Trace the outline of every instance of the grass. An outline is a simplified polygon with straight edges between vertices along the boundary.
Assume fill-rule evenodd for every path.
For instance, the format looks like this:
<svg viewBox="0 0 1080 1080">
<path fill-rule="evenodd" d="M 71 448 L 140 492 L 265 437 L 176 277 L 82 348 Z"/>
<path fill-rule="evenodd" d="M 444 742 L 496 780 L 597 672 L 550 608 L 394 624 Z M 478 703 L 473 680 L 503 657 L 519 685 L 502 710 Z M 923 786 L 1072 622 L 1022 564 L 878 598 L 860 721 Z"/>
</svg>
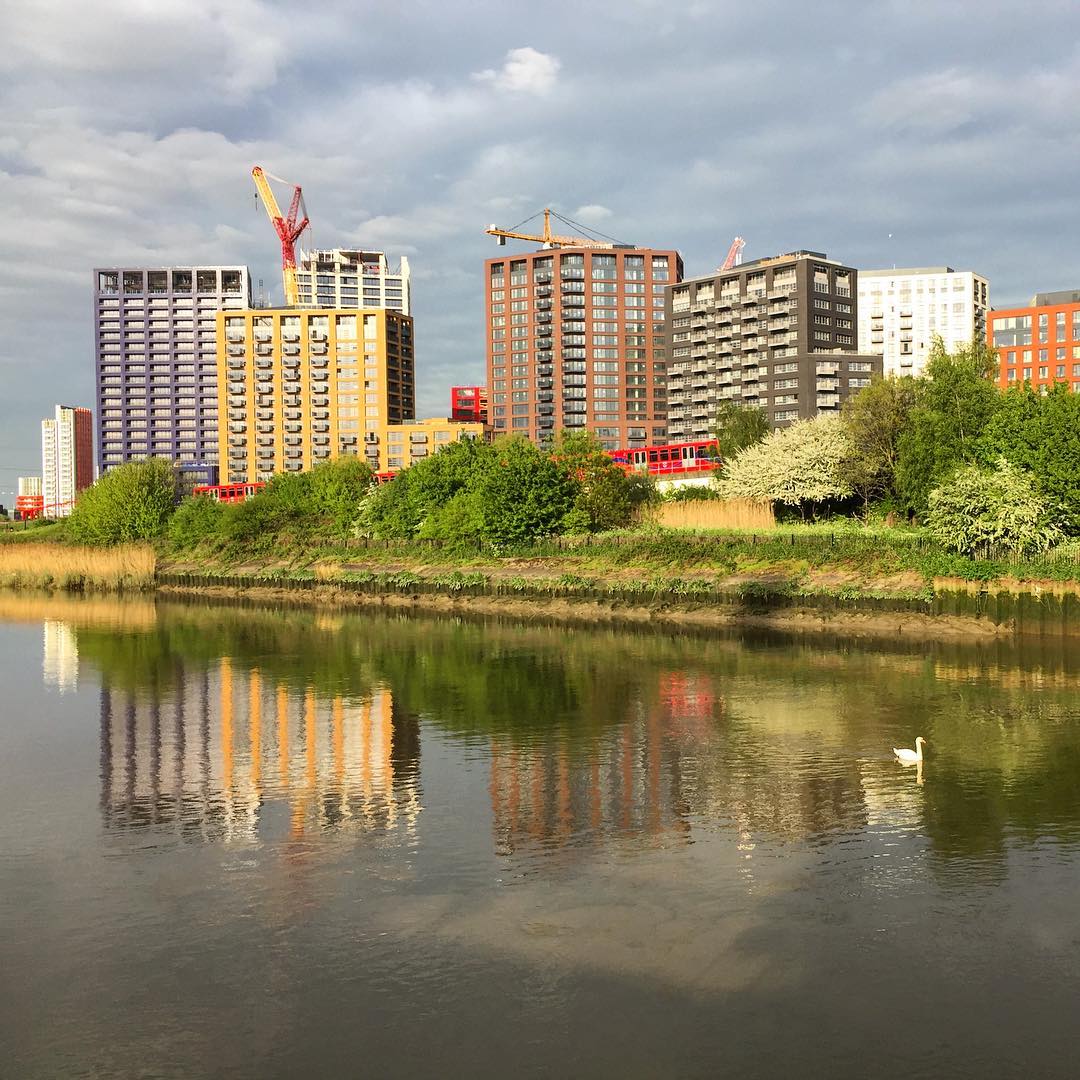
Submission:
<svg viewBox="0 0 1080 1080">
<path fill-rule="evenodd" d="M 0 522 L 0 544 L 40 543 L 46 541 L 54 541 L 62 539 L 66 530 L 66 523 L 62 521 L 25 523 L 24 522 Z"/>
<path fill-rule="evenodd" d="M 27 544 L 0 545 L 0 585 L 17 588 L 39 588 L 73 591 L 136 591 L 152 588 L 157 560 L 153 549 L 145 545 L 127 545 L 110 548 L 89 548 L 49 543 Z"/>
</svg>

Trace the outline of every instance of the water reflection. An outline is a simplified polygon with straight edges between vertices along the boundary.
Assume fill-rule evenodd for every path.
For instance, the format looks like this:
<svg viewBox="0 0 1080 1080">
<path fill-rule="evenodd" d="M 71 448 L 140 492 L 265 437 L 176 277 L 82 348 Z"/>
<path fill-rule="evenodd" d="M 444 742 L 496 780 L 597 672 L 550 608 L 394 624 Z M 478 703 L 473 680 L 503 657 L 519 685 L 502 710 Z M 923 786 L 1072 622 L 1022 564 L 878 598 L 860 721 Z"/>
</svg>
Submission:
<svg viewBox="0 0 1080 1080">
<path fill-rule="evenodd" d="M 78 677 L 78 649 L 74 631 L 68 623 L 54 619 L 46 619 L 43 625 L 43 676 L 45 684 L 54 686 L 62 692 L 70 691 L 76 686 Z"/>
<path fill-rule="evenodd" d="M 395 710 L 391 691 L 380 688 L 361 700 L 297 689 L 265 677 L 257 667 L 242 667 L 226 656 L 217 665 L 189 669 L 179 660 L 171 692 L 161 693 L 156 686 L 147 691 L 103 683 L 100 693 L 102 812 L 107 828 L 168 828 L 186 840 L 256 841 L 274 835 L 276 806 L 288 812 L 280 820 L 291 839 L 313 830 L 403 828 L 407 835 L 414 833 L 421 804 L 419 781 L 419 741 L 416 721 Z"/>
<path fill-rule="evenodd" d="M 724 831 L 748 854 L 761 844 L 827 844 L 853 836 L 918 836 L 934 872 L 992 880 L 1004 873 L 1011 844 L 1080 843 L 1080 724 L 1075 703 L 1080 651 L 1064 642 L 897 645 L 731 632 L 708 637 L 614 630 L 574 631 L 543 625 L 162 604 L 133 618 L 130 608 L 110 627 L 97 601 L 90 618 L 53 620 L 46 631 L 47 668 L 58 684 L 69 685 L 80 665 L 101 677 L 102 809 L 108 828 L 169 827 L 185 838 L 237 840 L 338 829 L 417 828 L 421 738 L 458 739 L 479 748 L 494 852 L 523 864 L 558 853 L 576 858 L 610 843 L 678 848 L 704 832 Z M 932 747 L 922 770 L 903 770 L 892 761 L 891 746 L 909 743 L 915 732 L 925 733 Z"/>
</svg>

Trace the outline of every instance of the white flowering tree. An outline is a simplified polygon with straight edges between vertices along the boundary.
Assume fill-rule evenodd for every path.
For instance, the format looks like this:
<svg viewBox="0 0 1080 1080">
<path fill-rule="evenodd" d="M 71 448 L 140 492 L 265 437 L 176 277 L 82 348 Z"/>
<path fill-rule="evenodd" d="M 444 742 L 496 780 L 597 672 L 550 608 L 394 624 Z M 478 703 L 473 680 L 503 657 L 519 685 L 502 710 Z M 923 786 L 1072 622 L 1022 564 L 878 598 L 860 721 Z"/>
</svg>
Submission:
<svg viewBox="0 0 1080 1080">
<path fill-rule="evenodd" d="M 761 442 L 746 449 L 726 465 L 717 481 L 722 497 L 770 500 L 798 508 L 803 518 L 814 504 L 850 497 L 854 493 L 850 477 L 854 450 L 844 424 L 838 417 L 819 417 L 812 420 L 800 421 L 771 433 Z"/>
<path fill-rule="evenodd" d="M 1047 550 L 1062 539 L 1062 533 L 1055 521 L 1048 501 L 1038 493 L 1031 474 L 1017 468 L 1002 458 L 993 470 L 973 465 L 959 468 L 941 485 L 930 492 L 926 520 L 927 530 L 945 546 L 970 556 L 989 556 L 995 548 L 1021 555 L 1030 555 Z"/>
</svg>

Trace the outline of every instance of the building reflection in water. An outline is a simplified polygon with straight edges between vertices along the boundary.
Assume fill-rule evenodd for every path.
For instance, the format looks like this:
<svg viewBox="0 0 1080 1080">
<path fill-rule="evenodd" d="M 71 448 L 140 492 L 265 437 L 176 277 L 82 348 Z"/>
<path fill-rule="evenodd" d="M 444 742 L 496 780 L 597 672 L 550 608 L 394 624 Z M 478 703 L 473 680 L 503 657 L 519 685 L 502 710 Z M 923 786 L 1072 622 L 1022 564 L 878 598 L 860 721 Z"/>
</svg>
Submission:
<svg viewBox="0 0 1080 1080">
<path fill-rule="evenodd" d="M 541 744 L 518 745 L 500 734 L 492 737 L 490 793 L 496 850 L 502 855 L 582 847 L 611 837 L 636 838 L 659 844 L 688 842 L 690 831 L 683 785 L 681 740 L 712 728 L 723 706 L 706 682 L 680 673 L 660 673 L 657 698 L 632 702 L 621 722 L 593 736 L 585 746 L 554 735 Z"/>
<path fill-rule="evenodd" d="M 54 685 L 63 692 L 73 690 L 77 683 L 79 666 L 78 647 L 74 630 L 68 622 L 54 619 L 46 619 L 43 624 L 43 678 L 46 685 Z"/>
<path fill-rule="evenodd" d="M 265 679 L 258 668 L 242 670 L 226 657 L 216 667 L 181 670 L 169 692 L 102 687 L 100 696 L 102 811 L 107 828 L 169 827 L 188 840 L 253 841 L 281 831 L 296 838 L 311 830 L 400 828 L 414 833 L 421 804 L 419 780 L 419 737 L 417 721 L 395 709 L 389 689 L 377 689 L 364 699 L 322 694 Z"/>
</svg>

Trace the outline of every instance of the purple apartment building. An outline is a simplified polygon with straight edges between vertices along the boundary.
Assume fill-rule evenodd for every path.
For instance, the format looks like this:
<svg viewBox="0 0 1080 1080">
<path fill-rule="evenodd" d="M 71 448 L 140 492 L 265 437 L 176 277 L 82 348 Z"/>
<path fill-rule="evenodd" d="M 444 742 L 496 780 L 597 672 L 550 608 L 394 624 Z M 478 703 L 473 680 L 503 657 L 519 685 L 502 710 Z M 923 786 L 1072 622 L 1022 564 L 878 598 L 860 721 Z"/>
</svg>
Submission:
<svg viewBox="0 0 1080 1080">
<path fill-rule="evenodd" d="M 219 267 L 118 268 L 94 269 L 94 306 L 96 393 L 98 417 L 97 462 L 101 473 L 120 464 L 149 457 L 166 457 L 200 482 L 216 483 L 218 460 L 218 426 L 216 314 L 219 310 L 240 310 L 251 306 L 249 270 L 241 266 Z"/>
</svg>

